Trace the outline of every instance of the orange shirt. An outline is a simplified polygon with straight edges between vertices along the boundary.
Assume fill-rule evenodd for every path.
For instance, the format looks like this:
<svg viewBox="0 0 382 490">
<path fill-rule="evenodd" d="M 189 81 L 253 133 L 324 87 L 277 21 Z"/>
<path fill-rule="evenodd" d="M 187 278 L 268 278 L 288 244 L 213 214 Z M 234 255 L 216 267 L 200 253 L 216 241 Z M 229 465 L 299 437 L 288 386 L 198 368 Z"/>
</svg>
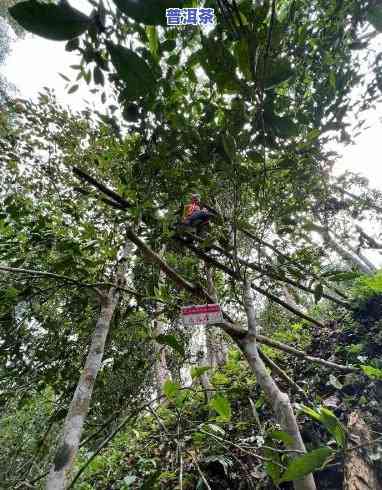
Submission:
<svg viewBox="0 0 382 490">
<path fill-rule="evenodd" d="M 191 202 L 191 203 L 186 205 L 184 214 L 183 219 L 184 220 L 191 216 L 194 212 L 199 211 L 200 211 L 200 206 L 195 202 Z"/>
</svg>

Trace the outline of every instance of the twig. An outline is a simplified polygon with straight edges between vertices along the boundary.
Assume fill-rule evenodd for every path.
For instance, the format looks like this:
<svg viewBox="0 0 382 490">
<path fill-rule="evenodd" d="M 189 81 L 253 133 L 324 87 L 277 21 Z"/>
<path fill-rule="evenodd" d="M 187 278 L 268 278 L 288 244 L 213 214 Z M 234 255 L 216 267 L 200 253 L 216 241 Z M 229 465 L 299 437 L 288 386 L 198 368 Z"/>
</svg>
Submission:
<svg viewBox="0 0 382 490">
<path fill-rule="evenodd" d="M 93 460 L 108 444 L 125 425 L 132 419 L 139 416 L 140 414 L 154 403 L 162 399 L 164 395 L 161 395 L 155 399 L 139 407 L 137 410 L 125 417 L 115 430 L 110 433 L 98 447 L 86 462 L 80 469 L 76 474 L 72 481 L 68 487 L 67 490 L 74 488 L 74 485 L 81 475 Z"/>
<path fill-rule="evenodd" d="M 241 446 L 230 441 L 222 438 L 216 435 L 206 431 L 204 429 L 200 429 L 200 433 L 201 432 L 214 438 L 222 442 L 229 444 L 250 455 L 253 457 L 258 458 L 259 460 L 267 462 L 269 460 L 257 454 L 254 454 Z"/>
<path fill-rule="evenodd" d="M 191 458 L 197 469 L 199 474 L 203 481 L 207 489 L 207 490 L 211 490 L 211 488 L 206 478 L 199 465 L 197 461 L 194 457 L 192 453 L 189 451 L 186 452 L 188 453 Z"/>
<path fill-rule="evenodd" d="M 135 296 L 142 297 L 142 295 L 133 290 L 126 288 L 120 287 L 115 284 L 110 282 L 90 283 L 85 283 L 73 278 L 66 276 L 48 272 L 20 268 L 16 268 L 0 265 L 0 270 L 6 272 L 22 274 L 26 274 L 35 276 L 46 277 L 66 282 L 86 288 L 93 288 L 95 289 L 99 287 L 114 287 L 119 290 L 130 293 Z"/>
<path fill-rule="evenodd" d="M 264 363 L 270 367 L 270 369 L 276 373 L 290 385 L 293 389 L 299 393 L 307 400 L 308 398 L 306 394 L 302 388 L 283 370 L 271 359 L 261 350 L 259 348 L 259 354 L 262 359 L 263 359 Z"/>
<path fill-rule="evenodd" d="M 357 445 L 350 448 L 345 449 L 344 453 L 345 452 L 350 452 L 358 449 L 361 448 L 370 446 L 382 441 L 382 437 L 377 438 L 369 442 Z"/>
<path fill-rule="evenodd" d="M 353 372 L 362 372 L 359 368 L 355 367 L 342 365 L 329 361 L 309 355 L 302 351 L 281 342 L 271 339 L 260 334 L 257 334 L 257 340 L 261 343 L 270 346 L 288 353 L 311 362 L 323 365 L 323 366 L 338 370 L 344 372 L 348 373 Z"/>
</svg>

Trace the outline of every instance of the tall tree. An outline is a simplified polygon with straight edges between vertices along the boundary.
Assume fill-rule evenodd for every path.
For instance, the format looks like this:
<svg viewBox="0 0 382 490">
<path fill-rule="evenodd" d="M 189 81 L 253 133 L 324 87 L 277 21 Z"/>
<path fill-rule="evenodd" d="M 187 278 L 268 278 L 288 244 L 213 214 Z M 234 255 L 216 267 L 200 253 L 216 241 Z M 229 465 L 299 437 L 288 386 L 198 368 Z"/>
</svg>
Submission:
<svg viewBox="0 0 382 490">
<path fill-rule="evenodd" d="M 322 328 L 322 322 L 279 298 L 277 293 L 285 283 L 313 296 L 317 303 L 323 296 L 347 308 L 346 294 L 330 282 L 330 272 L 321 270 L 332 261 L 325 248 L 312 245 L 312 230 L 306 230 L 305 222 L 318 220 L 326 229 L 341 221 L 341 207 L 329 207 L 340 182 L 332 183 L 330 154 L 324 149 L 332 130 L 343 142 L 351 138 L 344 118 L 355 109 L 364 110 L 378 98 L 380 56 L 372 60 L 376 74 L 370 81 L 359 76 L 360 58 L 353 55 L 353 49 L 370 42 L 369 25 L 380 29 L 381 8 L 373 2 L 348 0 L 334 4 L 318 0 L 312 2 L 217 2 L 218 23 L 209 32 L 189 27 L 180 34 L 175 28 L 164 28 L 166 2 L 160 2 L 152 9 L 142 4 L 115 2 L 117 9 L 105 9 L 103 3 L 94 2 L 95 12 L 88 18 L 64 2 L 54 6 L 31 1 L 16 5 L 9 11 L 28 30 L 51 39 L 67 41 L 66 49 L 78 51 L 82 56 L 77 79 L 96 83 L 106 112 L 97 114 L 106 127 L 100 137 L 89 122 L 67 120 L 63 112 L 54 115 L 53 142 L 66 135 L 70 150 L 60 161 L 60 172 L 50 183 L 51 163 L 41 165 L 37 156 L 46 146 L 46 133 L 39 127 L 39 151 L 33 157 L 44 178 L 40 184 L 59 194 L 66 189 L 65 201 L 73 197 L 74 175 L 86 184 L 78 189 L 83 204 L 96 194 L 104 205 L 93 210 L 86 203 L 80 217 L 71 208 L 74 218 L 96 228 L 105 239 L 115 216 L 118 227 L 146 259 L 156 264 L 168 278 L 173 297 L 166 299 L 171 317 L 181 301 L 214 301 L 205 277 L 201 277 L 199 261 L 221 271 L 229 284 L 223 291 L 234 304 L 234 312 L 238 321 L 242 320 L 242 302 L 238 296 L 244 287 L 248 329 L 239 328 L 231 314 L 225 313 L 225 321 L 219 325 L 242 350 L 272 406 L 277 419 L 288 434 L 287 450 L 304 452 L 305 448 L 290 403 L 267 374 L 255 340 L 269 342 L 256 333 L 248 287 L 300 318 Z M 188 241 L 171 230 L 175 213 L 189 191 L 198 188 L 207 204 L 216 209 L 216 229 L 208 244 Z M 50 480 L 50 488 L 65 488 L 81 435 L 83 412 L 70 456 L 56 461 L 56 469 L 68 471 Z M 316 488 L 310 469 L 303 479 L 294 478 L 294 488 Z M 104 91 L 105 73 L 113 84 L 118 106 L 109 102 Z M 151 243 L 155 240 L 174 248 L 173 257 L 162 257 Z M 113 251 L 104 246 L 101 254 L 107 259 L 101 276 L 103 281 L 118 240 L 114 240 Z M 363 84 L 366 95 L 353 106 L 350 97 L 351 90 Z M 20 167 L 21 183 L 35 195 Z M 323 361 L 326 365 L 347 371 L 354 368 Z M 17 158 L 26 156 L 30 148 L 24 143 Z M 7 163 L 10 169 L 15 159 L 10 150 Z M 85 128 L 87 145 L 80 140 Z M 133 222 L 143 225 L 134 231 Z M 26 137 L 18 131 L 13 137 Z M 91 283 L 86 270 L 86 284 Z M 178 290 L 185 291 L 179 299 Z"/>
</svg>

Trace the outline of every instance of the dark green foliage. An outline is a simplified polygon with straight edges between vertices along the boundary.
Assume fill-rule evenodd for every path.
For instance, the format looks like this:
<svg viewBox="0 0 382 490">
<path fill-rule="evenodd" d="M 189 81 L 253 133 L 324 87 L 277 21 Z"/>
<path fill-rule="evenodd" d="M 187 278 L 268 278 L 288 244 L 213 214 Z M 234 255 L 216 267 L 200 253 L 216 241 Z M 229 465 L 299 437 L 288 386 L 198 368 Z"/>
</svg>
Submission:
<svg viewBox="0 0 382 490">
<path fill-rule="evenodd" d="M 91 26 L 91 19 L 72 7 L 66 2 L 62 2 L 58 5 L 41 3 L 36 0 L 29 0 L 18 4 L 8 9 L 11 15 L 23 28 L 32 33 L 49 39 L 59 41 L 70 40 L 79 36 L 85 32 Z"/>
<path fill-rule="evenodd" d="M 108 43 L 108 49 L 110 53 L 112 62 L 116 69 L 121 80 L 126 83 L 123 89 L 124 96 L 128 99 L 133 99 L 147 94 L 155 88 L 155 78 L 150 68 L 143 58 L 139 57 L 136 53 L 120 45 L 115 45 L 112 43 Z"/>
<path fill-rule="evenodd" d="M 372 24 L 374 28 L 380 32 L 382 32 L 382 8 L 380 5 L 376 4 L 376 5 L 368 9 L 367 16 L 368 21 Z"/>
<path fill-rule="evenodd" d="M 289 464 L 285 473 L 281 475 L 281 482 L 296 480 L 300 479 L 304 476 L 310 473 L 318 470 L 323 468 L 327 463 L 333 452 L 330 448 L 326 447 L 321 447 L 323 448 L 316 449 L 302 456 L 297 457 Z"/>
<path fill-rule="evenodd" d="M 166 13 L 166 8 L 179 8 L 183 6 L 185 0 L 113 0 L 114 2 L 121 11 L 136 21 L 148 25 L 163 25 L 167 24 Z"/>
<path fill-rule="evenodd" d="M 162 335 L 162 334 L 155 337 L 155 340 L 159 343 L 163 345 L 167 345 L 171 347 L 177 352 L 184 357 L 185 353 L 184 348 L 182 344 L 178 341 L 174 335 Z"/>
</svg>

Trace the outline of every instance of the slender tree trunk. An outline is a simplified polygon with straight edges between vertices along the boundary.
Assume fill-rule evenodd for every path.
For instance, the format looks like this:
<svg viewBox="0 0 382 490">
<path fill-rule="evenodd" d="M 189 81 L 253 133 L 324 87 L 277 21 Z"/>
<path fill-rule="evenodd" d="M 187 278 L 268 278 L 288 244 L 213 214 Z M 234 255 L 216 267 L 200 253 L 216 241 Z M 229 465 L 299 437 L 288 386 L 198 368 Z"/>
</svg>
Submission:
<svg viewBox="0 0 382 490">
<path fill-rule="evenodd" d="M 282 430 L 291 436 L 293 443 L 286 446 L 290 450 L 296 450 L 297 452 L 306 451 L 288 395 L 280 390 L 270 374 L 268 372 L 261 358 L 257 347 L 256 336 L 257 328 L 252 296 L 251 286 L 248 282 L 245 287 L 245 292 L 244 299 L 248 323 L 248 333 L 245 338 L 239 341 L 240 346 L 247 359 L 249 364 L 255 375 L 258 383 L 264 393 L 274 412 L 277 421 L 280 425 Z M 312 473 L 301 479 L 293 482 L 295 490 L 317 490 Z"/>
<path fill-rule="evenodd" d="M 356 267 L 357 269 L 365 274 L 369 275 L 373 274 L 374 270 L 370 268 L 368 264 L 364 261 L 355 253 L 347 249 L 339 243 L 337 241 L 331 234 L 328 229 L 327 229 L 322 226 L 311 223 L 306 223 L 310 226 L 321 235 L 327 244 L 329 244 L 333 250 L 337 252 L 340 257 L 346 262 Z"/>
<path fill-rule="evenodd" d="M 159 343 L 155 342 L 155 368 L 154 366 L 155 376 L 157 397 L 163 394 L 162 390 L 166 379 L 171 379 L 171 374 L 168 368 L 166 354 L 166 350 L 165 346 L 161 346 Z M 165 329 L 165 325 L 160 319 L 155 319 L 153 323 L 153 332 L 154 336 L 157 336 L 163 334 Z M 165 275 L 161 269 L 159 271 L 158 288 L 162 282 L 165 282 Z M 161 251 L 161 255 L 164 256 L 166 250 L 166 246 L 164 245 Z"/>
<path fill-rule="evenodd" d="M 375 249 L 382 249 L 382 243 L 377 242 L 376 239 L 375 239 L 369 235 L 358 225 L 356 225 L 356 228 L 360 235 L 367 243 L 370 248 Z"/>
<path fill-rule="evenodd" d="M 156 391 L 157 398 L 163 394 L 163 386 L 166 380 L 170 378 L 171 380 L 171 374 L 168 368 L 166 354 L 166 348 L 162 346 L 157 342 L 155 342 L 155 365 L 154 369 L 155 373 Z M 154 320 L 153 331 L 154 336 L 161 335 L 164 331 L 164 324 L 159 320 Z"/>
<path fill-rule="evenodd" d="M 345 454 L 344 471 L 344 479 L 343 490 L 381 490 L 382 486 L 378 480 L 376 471 L 374 467 L 367 457 L 367 449 L 371 439 L 369 430 L 366 424 L 358 412 L 352 412 L 349 417 L 348 423 L 349 443 Z M 357 449 L 353 449 L 354 446 L 362 446 Z"/>
<path fill-rule="evenodd" d="M 97 375 L 101 367 L 105 344 L 114 312 L 119 301 L 120 293 L 118 287 L 123 287 L 125 282 L 126 266 L 126 258 L 130 253 L 131 243 L 126 241 L 116 276 L 115 287 L 110 288 L 108 292 L 101 300 L 101 309 L 92 338 L 84 368 L 79 380 L 66 417 L 60 444 L 56 452 L 54 460 L 50 470 L 46 485 L 46 490 L 65 490 L 70 482 L 72 469 L 78 450 L 85 420 L 89 409 L 91 398 Z"/>
<path fill-rule="evenodd" d="M 352 247 L 349 246 L 349 247 L 353 253 L 361 259 L 372 272 L 373 274 L 377 269 L 374 265 L 360 250 L 358 251 Z"/>
<path fill-rule="evenodd" d="M 334 250 L 347 262 L 351 264 L 365 274 L 371 275 L 373 272 L 365 262 L 358 256 L 354 253 L 348 250 L 337 242 L 327 231 L 324 235 L 324 237 Z"/>
<path fill-rule="evenodd" d="M 200 376 L 199 380 L 202 387 L 205 393 L 206 402 L 207 401 L 208 401 L 212 398 L 213 394 L 213 386 L 210 381 L 209 374 L 207 371 Z M 199 350 L 197 354 L 197 358 L 198 366 L 200 367 L 204 367 L 208 366 L 208 362 L 206 357 L 206 353 L 202 350 Z"/>
<path fill-rule="evenodd" d="M 209 365 L 213 368 L 224 365 L 227 362 L 228 346 L 222 331 L 206 327 L 206 338 L 207 360 Z M 205 265 L 207 284 L 207 291 L 216 304 L 218 303 L 218 298 L 213 279 L 213 271 L 206 263 Z"/>
</svg>

